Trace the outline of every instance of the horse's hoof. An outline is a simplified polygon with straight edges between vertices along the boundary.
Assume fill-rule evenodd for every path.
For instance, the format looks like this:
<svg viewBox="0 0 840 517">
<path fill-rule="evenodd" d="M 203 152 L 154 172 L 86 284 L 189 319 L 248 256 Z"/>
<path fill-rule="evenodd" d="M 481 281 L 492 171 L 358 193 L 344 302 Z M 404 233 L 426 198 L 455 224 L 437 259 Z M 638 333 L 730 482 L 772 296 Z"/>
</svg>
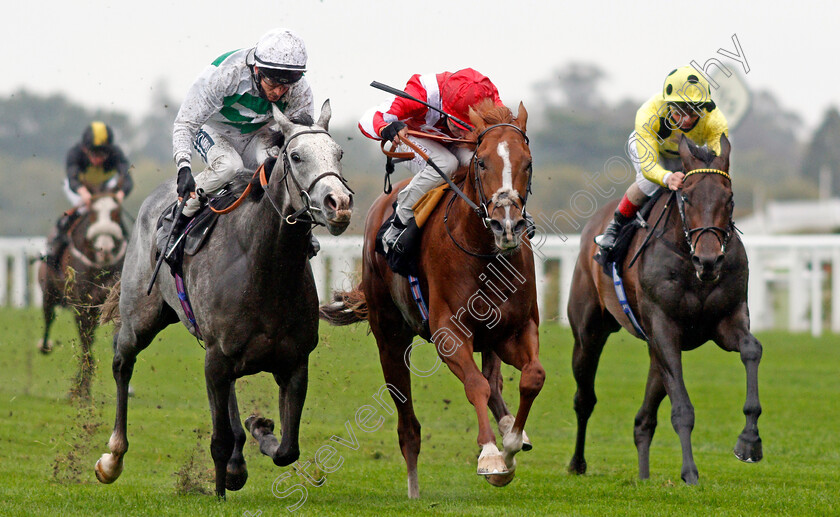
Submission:
<svg viewBox="0 0 840 517">
<path fill-rule="evenodd" d="M 515 471 L 511 471 L 506 474 L 495 474 L 484 476 L 487 482 L 496 487 L 502 487 L 508 485 L 512 481 L 515 476 Z"/>
<path fill-rule="evenodd" d="M 582 475 L 586 473 L 587 469 L 587 464 L 585 460 L 577 460 L 573 458 L 569 465 L 567 470 L 571 474 Z"/>
<path fill-rule="evenodd" d="M 682 474 L 682 478 L 684 482 L 688 485 L 697 485 L 699 481 L 699 476 L 697 470 L 686 472 Z"/>
<path fill-rule="evenodd" d="M 273 457 L 273 461 L 277 466 L 282 467 L 288 466 L 298 460 L 300 455 L 299 450 L 295 450 L 281 455 L 277 455 Z"/>
<path fill-rule="evenodd" d="M 244 424 L 247 430 L 256 437 L 255 433 L 262 435 L 274 433 L 274 421 L 257 415 L 251 415 L 245 420 Z"/>
<path fill-rule="evenodd" d="M 243 488 L 248 478 L 248 474 L 247 469 L 243 467 L 240 471 L 235 472 L 228 470 L 226 473 L 226 489 L 232 491 L 237 491 Z"/>
<path fill-rule="evenodd" d="M 763 456 L 761 439 L 759 438 L 754 442 L 750 442 L 741 438 L 739 438 L 733 451 L 736 457 L 743 462 L 752 463 L 758 462 L 762 460 Z"/>
<path fill-rule="evenodd" d="M 54 347 L 54 344 L 52 340 L 48 340 L 45 342 L 42 338 L 37 345 L 38 351 L 45 355 L 46 355 L 52 352 Z"/>
<path fill-rule="evenodd" d="M 111 484 L 119 477 L 122 471 L 122 461 L 113 461 L 113 455 L 108 453 L 102 455 L 95 465 L 95 475 L 98 481 L 104 484 Z"/>
<path fill-rule="evenodd" d="M 526 432 L 523 429 L 523 434 L 522 432 L 523 437 L 522 450 L 525 451 L 529 451 L 533 449 L 533 446 Z"/>
<path fill-rule="evenodd" d="M 500 475 L 509 473 L 508 467 L 505 463 L 502 455 L 487 455 L 478 459 L 477 474 L 486 476 L 495 474 Z"/>
</svg>

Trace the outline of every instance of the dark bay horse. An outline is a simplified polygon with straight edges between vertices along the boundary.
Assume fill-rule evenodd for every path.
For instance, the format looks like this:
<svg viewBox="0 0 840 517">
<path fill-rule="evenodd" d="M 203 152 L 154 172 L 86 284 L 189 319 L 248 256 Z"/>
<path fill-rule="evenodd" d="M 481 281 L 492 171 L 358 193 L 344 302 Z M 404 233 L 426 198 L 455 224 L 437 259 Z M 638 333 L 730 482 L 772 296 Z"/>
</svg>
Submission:
<svg viewBox="0 0 840 517">
<path fill-rule="evenodd" d="M 746 463 L 762 460 L 762 447 L 757 425 L 760 412 L 757 373 L 762 351 L 759 341 L 751 334 L 747 300 L 748 264 L 746 253 L 732 223 L 733 195 L 729 170 L 730 142 L 721 136 L 721 157 L 695 146 L 684 136 L 678 147 L 686 175 L 681 191 L 661 196 L 650 213 L 648 229 L 637 232 L 621 269 L 629 303 L 648 339 L 650 365 L 643 403 L 635 418 L 634 436 L 638 454 L 640 479 L 649 478 L 649 449 L 657 423 L 657 410 L 664 397 L 669 396 L 672 405 L 671 422 L 679 437 L 682 449 L 681 477 L 688 484 L 697 484 L 698 472 L 693 456 L 690 437 L 694 424 L 694 411 L 683 380 L 681 352 L 694 349 L 710 340 L 726 351 L 738 351 L 746 370 L 747 396 L 743 410 L 747 421 L 734 449 L 735 456 Z M 620 306 L 612 280 L 592 258 L 597 250 L 592 238 L 602 232 L 611 218 L 616 204 L 612 203 L 600 210 L 586 226 L 581 237 L 581 248 L 574 274 L 568 313 L 575 340 L 573 355 L 573 371 L 577 386 L 574 402 L 578 423 L 576 448 L 568 470 L 579 475 L 586 471 L 584 448 L 587 423 L 595 405 L 594 381 L 601 352 L 608 336 L 622 327 L 641 339 Z M 627 267 L 649 233 L 653 234 L 633 267 Z"/>
<path fill-rule="evenodd" d="M 58 270 L 45 263 L 40 264 L 38 276 L 43 295 L 44 332 L 38 348 L 44 353 L 49 353 L 52 348 L 49 338 L 50 329 L 55 317 L 55 308 L 61 306 L 72 308 L 80 337 L 80 368 L 70 395 L 89 399 L 94 366 L 91 348 L 100 310 L 123 265 L 127 240 L 121 221 L 121 206 L 114 194 L 99 194 L 92 199 L 90 209 L 78 218 L 68 231 L 69 243 L 60 257 Z"/>
<path fill-rule="evenodd" d="M 383 256 L 373 250 L 378 229 L 391 213 L 397 190 L 376 199 L 366 219 L 362 285 L 350 292 L 336 293 L 336 302 L 321 309 L 322 318 L 338 326 L 367 320 L 377 341 L 382 369 L 398 411 L 399 444 L 407 465 L 408 497 L 419 497 L 417 462 L 421 444 L 420 426 L 412 405 L 411 374 L 430 375 L 411 364 L 412 340 L 417 334 L 435 343 L 439 358 L 464 384 L 467 399 L 474 405 L 478 421 L 478 444 L 481 449 L 477 471 L 495 485 L 505 485 L 513 479 L 515 466 L 514 455 L 523 448 L 525 423 L 534 400 L 543 386 L 545 373 L 538 358 L 539 340 L 534 261 L 525 232 L 524 207 L 531 180 L 531 157 L 525 132 L 527 113 L 521 103 L 515 120 L 508 108 L 485 101 L 469 112 L 477 147 L 471 163 L 454 175 L 455 181 L 461 180 L 464 195 L 482 207 L 485 218 L 479 217 L 465 202 L 449 190 L 424 225 L 419 258 L 419 287 L 428 303 L 428 326 L 424 322 L 406 277 L 392 273 Z M 514 420 L 509 415 L 500 394 L 499 358 L 521 370 L 519 409 Z M 505 453 L 500 452 L 488 419 L 488 403 L 499 421 Z M 482 352 L 484 374 L 474 361 L 473 352 Z"/>
<path fill-rule="evenodd" d="M 307 255 L 310 242 L 311 222 L 323 224 L 335 236 L 345 231 L 352 212 L 352 195 L 341 174 L 341 149 L 327 132 L 331 112 L 328 100 L 323 106 L 317 124 L 310 120 L 293 122 L 275 108 L 274 116 L 280 127 L 281 155 L 271 167 L 264 187 L 255 186 L 254 193 L 236 210 L 220 217 L 208 243 L 202 251 L 184 260 L 184 277 L 199 330 L 206 344 L 205 374 L 212 419 L 211 452 L 215 468 L 215 492 L 223 498 L 226 489 L 240 490 L 248 478 L 242 450 L 247 437 L 240 421 L 235 391 L 235 379 L 263 371 L 272 373 L 279 387 L 279 411 L 282 428 L 282 441 L 278 443 L 271 420 L 253 417 L 245 421 L 250 432 L 260 443 L 260 450 L 281 467 L 292 463 L 299 458 L 299 426 L 308 384 L 308 358 L 318 341 L 318 297 Z M 110 454 L 104 454 L 96 464 L 96 476 L 102 483 L 111 483 L 120 476 L 127 447 L 127 388 L 137 356 L 165 326 L 181 321 L 196 333 L 181 307 L 173 278 L 162 271 L 148 297 L 145 293 L 155 265 L 155 222 L 166 206 L 175 200 L 174 180 L 160 185 L 143 203 L 126 256 L 118 296 L 120 324 L 115 340 L 113 372 L 117 387 L 116 422 L 109 444 Z"/>
</svg>

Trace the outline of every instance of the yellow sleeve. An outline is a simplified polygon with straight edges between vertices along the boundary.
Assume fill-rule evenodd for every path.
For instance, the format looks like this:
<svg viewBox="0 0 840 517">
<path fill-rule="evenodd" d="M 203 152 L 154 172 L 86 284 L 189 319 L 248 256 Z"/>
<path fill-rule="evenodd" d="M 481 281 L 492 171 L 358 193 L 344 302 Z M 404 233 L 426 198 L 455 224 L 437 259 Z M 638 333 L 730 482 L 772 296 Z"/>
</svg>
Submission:
<svg viewBox="0 0 840 517">
<path fill-rule="evenodd" d="M 663 104 L 655 102 L 655 97 L 640 107 L 636 114 L 634 139 L 633 137 L 628 145 L 634 145 L 639 161 L 640 167 L 645 178 L 660 185 L 664 186 L 663 179 L 666 174 L 670 172 L 662 167 L 659 163 L 660 149 L 660 141 L 658 135 L 660 128 L 660 118 L 659 109 Z"/>
<path fill-rule="evenodd" d="M 723 133 L 728 137 L 728 124 L 725 117 L 722 113 L 720 109 L 716 107 L 715 109 L 705 115 L 701 121 L 704 125 L 703 130 L 703 135 L 704 143 L 718 155 L 720 155 L 720 138 Z"/>
</svg>

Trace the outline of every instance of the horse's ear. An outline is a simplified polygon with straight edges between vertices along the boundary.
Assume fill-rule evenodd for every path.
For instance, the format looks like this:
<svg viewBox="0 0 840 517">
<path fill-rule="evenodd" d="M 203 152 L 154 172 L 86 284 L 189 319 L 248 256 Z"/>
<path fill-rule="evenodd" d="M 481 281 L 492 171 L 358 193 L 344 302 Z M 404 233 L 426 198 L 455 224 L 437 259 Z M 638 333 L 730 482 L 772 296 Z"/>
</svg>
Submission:
<svg viewBox="0 0 840 517">
<path fill-rule="evenodd" d="M 329 122 L 331 115 L 331 108 L 329 98 L 323 104 L 321 108 L 321 112 L 318 120 L 316 125 L 323 128 L 324 130 L 328 130 Z"/>
<path fill-rule="evenodd" d="M 520 128 L 523 133 L 527 132 L 526 131 L 526 126 L 528 114 L 522 102 L 520 102 L 518 109 L 518 113 L 515 122 L 516 126 Z"/>
<path fill-rule="evenodd" d="M 291 121 L 277 106 L 272 104 L 273 115 L 275 120 L 279 125 L 282 133 L 287 134 L 291 130 L 294 125 Z"/>
<path fill-rule="evenodd" d="M 485 128 L 485 123 L 482 117 L 470 106 L 468 113 L 468 117 L 475 129 L 475 134 L 481 133 Z"/>
<path fill-rule="evenodd" d="M 690 140 L 684 135 L 686 134 L 681 134 L 678 149 L 680 157 L 685 164 L 691 157 L 690 144 Z"/>
<path fill-rule="evenodd" d="M 729 140 L 726 135 L 722 133 L 720 139 L 720 157 L 724 158 L 728 162 L 731 149 L 731 144 Z"/>
</svg>

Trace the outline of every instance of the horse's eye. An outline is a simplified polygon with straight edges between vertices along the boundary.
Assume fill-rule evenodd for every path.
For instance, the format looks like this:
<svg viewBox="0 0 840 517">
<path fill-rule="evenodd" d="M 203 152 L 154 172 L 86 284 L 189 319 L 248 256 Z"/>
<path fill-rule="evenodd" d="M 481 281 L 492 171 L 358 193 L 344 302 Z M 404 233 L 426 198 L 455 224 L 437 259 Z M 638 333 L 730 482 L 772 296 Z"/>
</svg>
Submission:
<svg viewBox="0 0 840 517">
<path fill-rule="evenodd" d="M 476 161 L 478 168 L 485 169 L 485 163 L 483 159 L 479 159 Z"/>
<path fill-rule="evenodd" d="M 338 159 L 341 160 L 343 158 L 344 154 L 344 153 L 343 149 L 340 149 Z"/>
<path fill-rule="evenodd" d="M 293 152 L 290 154 L 291 160 L 297 163 L 301 161 L 301 158 L 298 152 Z"/>
<path fill-rule="evenodd" d="M 681 194 L 681 197 L 684 203 L 686 204 L 690 204 L 688 197 L 684 194 Z"/>
</svg>

